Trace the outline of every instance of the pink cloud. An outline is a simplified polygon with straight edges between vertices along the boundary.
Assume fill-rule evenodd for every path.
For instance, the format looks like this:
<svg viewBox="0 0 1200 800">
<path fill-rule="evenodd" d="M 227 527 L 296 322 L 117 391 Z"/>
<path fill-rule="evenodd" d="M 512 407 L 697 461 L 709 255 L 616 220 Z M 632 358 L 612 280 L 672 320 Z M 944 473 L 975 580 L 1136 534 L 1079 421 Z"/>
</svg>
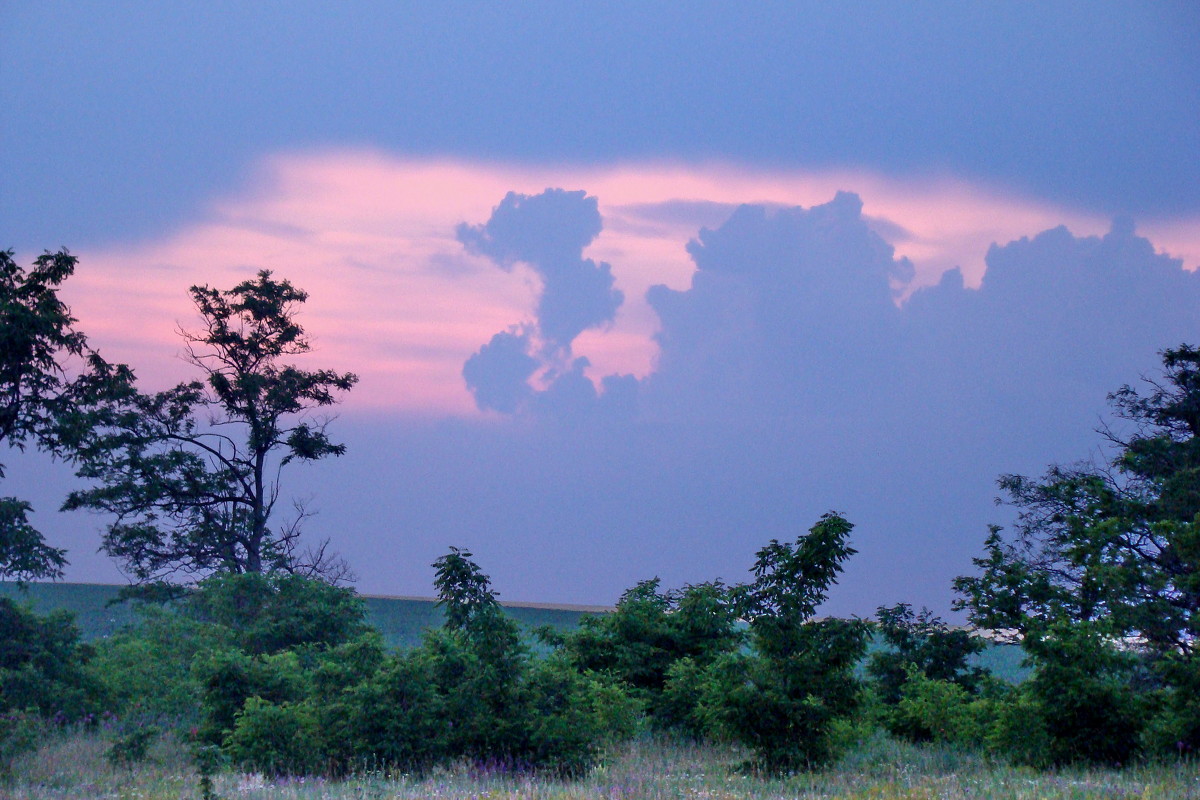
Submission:
<svg viewBox="0 0 1200 800">
<path fill-rule="evenodd" d="M 897 250 L 916 264 L 916 285 L 935 283 L 946 269 L 961 266 L 968 286 L 980 283 L 987 247 L 1065 223 L 1076 234 L 1104 233 L 1109 220 L 951 180 L 900 180 L 863 172 L 771 173 L 719 165 L 692 166 L 648 164 L 601 167 L 532 167 L 404 159 L 369 151 L 283 153 L 264 161 L 242 193 L 215 201 L 209 216 L 159 240 L 80 253 L 81 266 L 67 293 L 82 327 L 110 358 L 130 362 L 151 385 L 164 386 L 191 374 L 178 358 L 177 327 L 196 323 L 185 290 L 198 282 L 225 288 L 265 267 L 311 292 L 302 317 L 316 345 L 311 364 L 356 371 L 363 380 L 347 402 L 347 410 L 381 409 L 432 415 L 477 415 L 461 376 L 462 363 L 497 331 L 530 319 L 537 293 L 536 277 L 527 269 L 508 274 L 465 252 L 453 235 L 457 222 L 481 223 L 509 190 L 532 194 L 549 187 L 584 189 L 598 198 L 606 227 L 584 255 L 609 262 L 626 300 L 609 330 L 585 332 L 576 342 L 576 353 L 590 357 L 593 377 L 615 372 L 644 375 L 653 369 L 655 316 L 642 298 L 651 284 L 686 288 L 694 267 L 683 248 L 698 230 L 697 216 L 648 214 L 646 209 L 685 200 L 712 217 L 721 205 L 748 202 L 810 206 L 828 201 L 841 188 L 862 195 L 865 213 L 879 222 Z M 1140 226 L 1159 245 L 1195 266 L 1200 254 L 1200 227 L 1187 220 Z"/>
</svg>

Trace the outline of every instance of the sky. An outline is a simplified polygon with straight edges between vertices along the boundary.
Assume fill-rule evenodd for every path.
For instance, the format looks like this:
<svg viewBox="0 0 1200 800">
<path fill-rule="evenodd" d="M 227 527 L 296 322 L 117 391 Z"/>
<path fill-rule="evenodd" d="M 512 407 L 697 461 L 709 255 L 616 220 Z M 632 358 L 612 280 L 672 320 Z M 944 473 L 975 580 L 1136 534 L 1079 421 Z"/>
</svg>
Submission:
<svg viewBox="0 0 1200 800">
<path fill-rule="evenodd" d="M 990 525 L 1009 522 L 1013 510 L 993 503 L 1000 473 L 1039 474 L 1049 463 L 1105 458 L 1094 429 L 1107 421 L 1106 393 L 1154 373 L 1160 350 L 1200 336 L 1200 13 L 1192 3 L 607 3 L 603 4 L 329 3 L 9 3 L 0 8 L 0 244 L 25 264 L 45 249 L 70 248 L 80 267 L 62 291 L 91 342 L 108 358 L 131 364 L 148 391 L 191 378 L 176 330 L 196 325 L 186 289 L 195 283 L 227 288 L 264 267 L 311 293 L 301 318 L 316 347 L 301 365 L 360 374 L 331 428 L 347 455 L 285 473 L 284 488 L 319 513 L 305 524 L 312 539 L 330 538 L 371 594 L 430 595 L 433 560 L 452 545 L 471 549 L 505 600 L 605 604 L 639 580 L 659 576 L 665 585 L 746 578 L 756 550 L 773 538 L 793 540 L 830 509 L 855 522 L 854 556 L 825 610 L 846 615 L 905 600 L 949 615 L 952 578 L 970 571 Z M 49 541 L 69 549 L 68 580 L 122 581 L 120 570 L 97 550 L 103 518 L 54 510 L 78 482 L 64 465 L 10 453 L 4 493 L 30 498 Z"/>
</svg>

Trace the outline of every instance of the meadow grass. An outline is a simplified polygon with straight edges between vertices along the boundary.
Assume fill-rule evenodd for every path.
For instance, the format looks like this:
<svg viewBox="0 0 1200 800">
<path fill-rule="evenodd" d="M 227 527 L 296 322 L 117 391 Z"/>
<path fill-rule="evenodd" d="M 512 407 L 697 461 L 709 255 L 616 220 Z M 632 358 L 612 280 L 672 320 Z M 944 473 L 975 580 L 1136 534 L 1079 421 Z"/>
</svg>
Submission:
<svg viewBox="0 0 1200 800">
<path fill-rule="evenodd" d="M 217 795 L 228 800 L 416 800 L 424 798 L 457 798 L 480 800 L 741 800 L 841 798 L 869 800 L 956 800 L 960 798 L 1011 800 L 1080 800 L 1086 798 L 1142 798 L 1146 800 L 1200 800 L 1200 767 L 1194 762 L 1151 764 L 1121 770 L 1073 769 L 1044 772 L 1004 765 L 955 748 L 908 745 L 880 735 L 858 745 L 833 767 L 817 773 L 775 778 L 744 774 L 736 768 L 746 754 L 725 746 L 679 744 L 652 739 L 637 740 L 610 754 L 603 765 L 581 780 L 568 781 L 462 766 L 419 777 L 365 769 L 347 779 L 335 781 L 310 778 L 271 779 L 260 775 L 225 772 L 213 781 Z M 155 744 L 147 760 L 128 769 L 111 767 L 105 757 L 111 733 L 74 730 L 56 735 L 39 750 L 15 761 L 13 781 L 0 786 L 0 797 L 16 800 L 58 800 L 90 798 L 200 800 L 199 780 L 189 765 L 184 746 L 168 735 Z"/>
</svg>

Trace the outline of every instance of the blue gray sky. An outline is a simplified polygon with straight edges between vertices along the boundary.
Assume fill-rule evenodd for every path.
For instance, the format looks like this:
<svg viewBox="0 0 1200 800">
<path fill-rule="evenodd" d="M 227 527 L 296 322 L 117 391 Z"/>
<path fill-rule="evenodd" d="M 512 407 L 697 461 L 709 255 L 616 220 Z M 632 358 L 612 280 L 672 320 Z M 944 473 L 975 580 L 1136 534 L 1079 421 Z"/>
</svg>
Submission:
<svg viewBox="0 0 1200 800">
<path fill-rule="evenodd" d="M 151 389 L 188 376 L 173 331 L 191 320 L 185 290 L 192 282 L 228 286 L 254 267 L 270 267 L 313 293 L 304 317 L 318 344 L 312 363 L 362 374 L 336 425 L 351 448 L 345 457 L 295 472 L 288 485 L 320 512 L 308 526 L 344 552 L 370 593 L 428 594 L 431 561 L 450 545 L 471 547 L 509 599 L 605 603 L 640 578 L 739 580 L 768 538 L 792 538 L 831 508 L 855 521 L 858 550 L 828 610 L 859 614 L 901 599 L 947 611 L 950 578 L 969 569 L 990 524 L 1010 515 L 991 504 L 998 472 L 1037 472 L 1049 462 L 1102 456 L 1092 429 L 1104 418 L 1106 393 L 1153 370 L 1158 349 L 1200 339 L 1200 13 L 1192 3 L 1005 3 L 474 4 L 17 3 L 0 6 L 0 243 L 24 258 L 67 245 L 82 261 L 67 295 L 84 329 L 106 354 L 130 362 Z M 74 481 L 68 469 L 29 458 L 10 460 L 11 492 L 34 497 L 49 538 L 71 549 L 71 579 L 120 579 L 96 548 L 103 519 L 52 512 Z"/>
</svg>

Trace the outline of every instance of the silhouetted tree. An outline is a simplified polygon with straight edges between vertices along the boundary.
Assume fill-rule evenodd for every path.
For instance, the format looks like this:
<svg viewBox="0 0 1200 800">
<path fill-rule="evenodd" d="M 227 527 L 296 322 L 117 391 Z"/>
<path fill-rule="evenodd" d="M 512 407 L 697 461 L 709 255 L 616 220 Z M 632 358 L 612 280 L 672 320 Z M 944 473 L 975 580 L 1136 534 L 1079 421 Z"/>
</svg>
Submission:
<svg viewBox="0 0 1200 800">
<path fill-rule="evenodd" d="M 1053 760 L 1123 761 L 1134 746 L 1136 731 L 1148 712 L 1128 696 L 1130 678 L 1139 665 L 1130 657 L 1138 653 L 1166 694 L 1156 702 L 1166 714 L 1154 722 L 1166 740 L 1185 748 L 1200 747 L 1200 663 L 1196 642 L 1200 631 L 1200 349 L 1185 344 L 1162 352 L 1162 377 L 1145 379 L 1149 389 L 1144 394 L 1127 385 L 1108 396 L 1118 418 L 1127 425 L 1124 431 L 1106 427 L 1100 431 L 1114 447 L 1109 464 L 1053 465 L 1040 480 L 1007 474 L 998 481 L 1019 513 L 1013 536 L 993 526 L 984 557 L 974 560 L 981 574 L 955 580 L 971 621 L 982 628 L 1015 630 L 1038 667 L 1032 685 L 1043 688 L 1041 708 L 1059 746 Z"/>
<path fill-rule="evenodd" d="M 81 451 L 80 476 L 96 481 L 95 487 L 72 493 L 65 507 L 94 509 L 117 516 L 104 535 L 103 548 L 140 581 L 148 581 L 180 571 L 195 573 L 214 571 L 260 573 L 280 570 L 335 579 L 346 576 L 345 564 L 327 555 L 325 545 L 303 553 L 299 549 L 300 523 L 306 514 L 301 506 L 292 522 L 273 529 L 270 525 L 280 493 L 280 473 L 288 463 L 341 455 L 346 447 L 331 440 L 325 431 L 328 420 L 310 417 L 310 411 L 334 404 L 336 393 L 348 391 L 358 380 L 352 373 L 302 370 L 282 360 L 308 351 L 311 347 L 295 315 L 308 294 L 264 271 L 226 291 L 195 285 L 189 291 L 205 325 L 199 333 L 183 332 L 187 358 L 205 377 L 152 395 L 133 392 L 107 407 L 98 419 L 99 432 Z"/>
<path fill-rule="evenodd" d="M 87 430 L 80 411 L 98 397 L 125 384 L 131 377 L 124 367 L 109 365 L 88 347 L 84 334 L 73 327 L 77 321 L 56 294 L 59 287 L 74 271 L 77 259 L 64 249 L 56 253 L 47 252 L 37 258 L 28 272 L 15 263 L 12 251 L 0 251 L 0 445 L 22 449 L 29 445 L 56 456 L 69 457 Z M 29 503 L 14 497 L 0 497 L 0 578 L 28 579 L 60 576 L 65 562 L 64 551 L 48 545 L 41 534 L 28 522 Z M 71 360 L 78 361 L 73 378 L 69 372 Z M 5 474 L 0 464 L 0 479 Z"/>
</svg>

